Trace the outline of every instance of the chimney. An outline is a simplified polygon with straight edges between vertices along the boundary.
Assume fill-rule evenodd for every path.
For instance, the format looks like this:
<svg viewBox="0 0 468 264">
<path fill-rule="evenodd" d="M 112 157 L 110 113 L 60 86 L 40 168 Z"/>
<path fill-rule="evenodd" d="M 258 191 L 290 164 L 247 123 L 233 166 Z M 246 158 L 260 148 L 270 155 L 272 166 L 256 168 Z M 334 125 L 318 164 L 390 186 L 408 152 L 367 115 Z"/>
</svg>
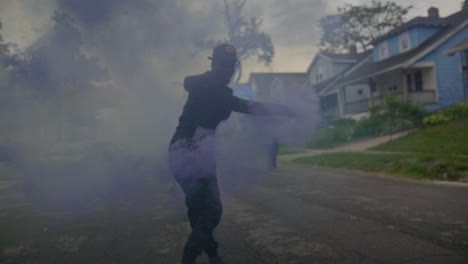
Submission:
<svg viewBox="0 0 468 264">
<path fill-rule="evenodd" d="M 435 18 L 439 18 L 439 12 L 438 8 L 432 7 L 428 9 L 428 17 Z"/>
<path fill-rule="evenodd" d="M 349 46 L 349 54 L 357 54 L 357 46 L 353 44 Z"/>
</svg>

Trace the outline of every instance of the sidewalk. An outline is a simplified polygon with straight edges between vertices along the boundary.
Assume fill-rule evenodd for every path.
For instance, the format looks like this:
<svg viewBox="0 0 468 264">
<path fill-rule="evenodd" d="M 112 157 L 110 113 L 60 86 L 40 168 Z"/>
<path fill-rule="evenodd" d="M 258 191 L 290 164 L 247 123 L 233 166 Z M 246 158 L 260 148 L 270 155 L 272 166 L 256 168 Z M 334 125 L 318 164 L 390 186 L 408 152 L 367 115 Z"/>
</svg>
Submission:
<svg viewBox="0 0 468 264">
<path fill-rule="evenodd" d="M 371 148 L 379 145 L 396 139 L 407 135 L 416 131 L 417 130 L 409 130 L 390 135 L 388 135 L 367 139 L 343 145 L 330 149 L 312 149 L 298 150 L 302 152 L 293 154 L 279 156 L 279 161 L 285 161 L 289 162 L 295 159 L 303 157 L 319 155 L 328 153 L 343 152 L 364 152 Z"/>
</svg>

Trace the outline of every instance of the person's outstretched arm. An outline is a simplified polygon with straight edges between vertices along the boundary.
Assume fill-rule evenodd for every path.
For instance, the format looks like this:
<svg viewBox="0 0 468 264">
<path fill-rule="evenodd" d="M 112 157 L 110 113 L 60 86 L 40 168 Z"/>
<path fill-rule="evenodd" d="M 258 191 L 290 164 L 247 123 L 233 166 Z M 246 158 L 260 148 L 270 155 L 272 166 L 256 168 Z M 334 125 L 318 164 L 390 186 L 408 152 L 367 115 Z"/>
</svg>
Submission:
<svg viewBox="0 0 468 264">
<path fill-rule="evenodd" d="M 289 107 L 283 105 L 267 103 L 262 103 L 255 101 L 246 100 L 233 96 L 232 97 L 233 111 L 253 115 L 265 115 L 263 116 L 279 115 L 294 116 L 295 112 Z"/>
</svg>

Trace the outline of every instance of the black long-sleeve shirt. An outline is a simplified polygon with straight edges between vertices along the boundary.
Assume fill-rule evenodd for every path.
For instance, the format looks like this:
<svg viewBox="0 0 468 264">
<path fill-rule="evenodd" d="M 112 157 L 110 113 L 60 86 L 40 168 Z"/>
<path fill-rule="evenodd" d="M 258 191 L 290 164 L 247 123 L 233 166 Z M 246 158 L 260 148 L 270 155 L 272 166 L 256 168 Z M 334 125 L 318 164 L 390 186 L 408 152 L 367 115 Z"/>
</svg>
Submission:
<svg viewBox="0 0 468 264">
<path fill-rule="evenodd" d="M 186 77 L 184 80 L 184 88 L 190 93 L 184 107 L 183 112 L 179 119 L 179 123 L 171 140 L 171 144 L 180 139 L 192 139 L 198 127 L 215 130 L 221 122 L 229 118 L 232 111 L 248 114 L 262 115 L 285 114 L 289 113 L 286 108 L 273 105 L 269 105 L 253 101 L 245 100 L 234 96 L 232 89 L 215 78 L 213 72 L 207 72 L 200 75 Z"/>
</svg>

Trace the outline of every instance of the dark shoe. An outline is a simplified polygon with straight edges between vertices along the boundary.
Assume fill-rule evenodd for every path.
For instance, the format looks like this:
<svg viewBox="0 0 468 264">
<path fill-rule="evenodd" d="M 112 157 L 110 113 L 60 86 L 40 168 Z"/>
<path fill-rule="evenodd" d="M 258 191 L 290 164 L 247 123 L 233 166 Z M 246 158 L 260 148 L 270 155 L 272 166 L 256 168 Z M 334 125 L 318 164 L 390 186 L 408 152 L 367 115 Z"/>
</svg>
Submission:
<svg viewBox="0 0 468 264">
<path fill-rule="evenodd" d="M 220 256 L 216 256 L 218 257 L 210 257 L 209 260 L 209 264 L 225 264 L 225 263 Z"/>
</svg>

